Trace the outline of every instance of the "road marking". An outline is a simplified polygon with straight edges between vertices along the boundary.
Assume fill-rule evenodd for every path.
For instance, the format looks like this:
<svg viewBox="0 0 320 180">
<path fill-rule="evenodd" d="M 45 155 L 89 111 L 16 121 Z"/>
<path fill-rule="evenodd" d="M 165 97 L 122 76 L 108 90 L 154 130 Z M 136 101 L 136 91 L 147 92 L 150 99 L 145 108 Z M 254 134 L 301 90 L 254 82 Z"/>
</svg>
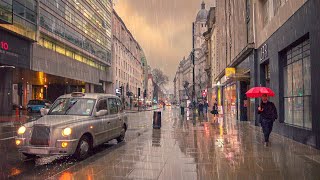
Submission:
<svg viewBox="0 0 320 180">
<path fill-rule="evenodd" d="M 6 138 L 0 139 L 0 141 L 6 141 L 4 140 L 14 139 L 16 137 L 8 137 L 10 138 Z"/>
</svg>

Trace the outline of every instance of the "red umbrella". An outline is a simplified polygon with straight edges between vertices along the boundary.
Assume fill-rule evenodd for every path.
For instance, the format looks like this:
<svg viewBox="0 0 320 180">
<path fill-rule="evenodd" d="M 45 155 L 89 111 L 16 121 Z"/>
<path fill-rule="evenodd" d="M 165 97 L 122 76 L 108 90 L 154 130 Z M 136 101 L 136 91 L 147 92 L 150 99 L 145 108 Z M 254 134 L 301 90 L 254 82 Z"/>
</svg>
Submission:
<svg viewBox="0 0 320 180">
<path fill-rule="evenodd" d="M 275 94 L 270 88 L 264 87 L 254 87 L 252 88 L 245 93 L 247 96 L 247 97 L 251 98 L 255 98 L 260 97 L 264 94 L 266 94 L 268 96 L 275 96 Z"/>
</svg>

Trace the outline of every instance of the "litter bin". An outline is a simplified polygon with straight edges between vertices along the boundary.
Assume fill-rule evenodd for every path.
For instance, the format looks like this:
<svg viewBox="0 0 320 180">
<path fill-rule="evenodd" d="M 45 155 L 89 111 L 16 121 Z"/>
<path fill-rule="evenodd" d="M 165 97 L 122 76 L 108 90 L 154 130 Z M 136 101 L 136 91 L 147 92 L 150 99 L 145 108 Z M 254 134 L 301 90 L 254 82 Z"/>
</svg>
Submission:
<svg viewBox="0 0 320 180">
<path fill-rule="evenodd" d="M 153 120 L 153 128 L 156 129 L 160 129 L 161 127 L 161 111 L 154 111 Z"/>
</svg>

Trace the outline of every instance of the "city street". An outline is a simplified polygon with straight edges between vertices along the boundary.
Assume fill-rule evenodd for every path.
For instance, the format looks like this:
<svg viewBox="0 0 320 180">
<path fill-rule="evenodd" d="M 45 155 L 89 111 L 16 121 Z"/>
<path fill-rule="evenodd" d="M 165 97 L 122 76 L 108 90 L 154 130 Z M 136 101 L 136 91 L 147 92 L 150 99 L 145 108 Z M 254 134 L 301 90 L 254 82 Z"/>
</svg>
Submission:
<svg viewBox="0 0 320 180">
<path fill-rule="evenodd" d="M 247 122 L 236 123 L 234 119 L 225 118 L 201 118 L 194 121 L 186 117 L 182 118 L 179 114 L 179 108 L 171 107 L 162 111 L 162 129 L 152 129 L 152 122 L 153 112 L 149 111 L 129 114 L 129 125 L 125 142 L 117 144 L 114 140 L 95 149 L 94 154 L 85 160 L 79 162 L 66 158 L 50 157 L 33 160 L 25 158 L 17 152 L 12 139 L 1 141 L 1 172 L 0 179 L 10 178 L 15 179 L 164 179 L 243 179 L 313 179 L 320 176 L 320 151 L 276 134 L 271 134 L 271 147 L 264 147 L 261 130 Z"/>
</svg>

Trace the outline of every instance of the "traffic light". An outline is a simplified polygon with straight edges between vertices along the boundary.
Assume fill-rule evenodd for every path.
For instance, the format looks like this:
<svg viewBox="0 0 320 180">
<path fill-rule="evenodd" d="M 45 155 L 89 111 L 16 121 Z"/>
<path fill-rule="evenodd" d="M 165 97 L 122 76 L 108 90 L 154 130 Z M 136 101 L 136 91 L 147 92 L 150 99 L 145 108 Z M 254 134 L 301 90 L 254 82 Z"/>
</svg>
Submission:
<svg viewBox="0 0 320 180">
<path fill-rule="evenodd" d="M 140 88 L 138 88 L 138 97 L 140 97 Z"/>
<path fill-rule="evenodd" d="M 202 96 L 205 97 L 206 97 L 207 93 L 205 90 L 202 92 Z"/>
</svg>

